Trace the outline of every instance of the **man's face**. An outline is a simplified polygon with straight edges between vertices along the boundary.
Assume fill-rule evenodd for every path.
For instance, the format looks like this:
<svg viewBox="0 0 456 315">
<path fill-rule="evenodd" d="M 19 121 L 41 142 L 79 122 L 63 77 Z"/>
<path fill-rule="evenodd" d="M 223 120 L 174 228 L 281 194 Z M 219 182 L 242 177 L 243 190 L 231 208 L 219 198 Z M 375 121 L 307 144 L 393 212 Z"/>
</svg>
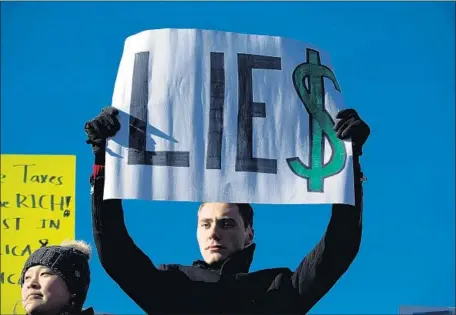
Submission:
<svg viewBox="0 0 456 315">
<path fill-rule="evenodd" d="M 24 278 L 24 283 L 21 290 L 23 307 L 28 314 L 37 313 L 48 313 L 50 314 L 59 312 L 64 306 L 68 304 L 70 298 L 70 294 L 66 285 L 62 278 L 55 274 L 52 270 L 47 267 L 38 265 L 30 268 L 26 271 Z"/>
<path fill-rule="evenodd" d="M 249 227 L 246 229 L 241 215 L 236 204 L 220 203 L 207 203 L 199 210 L 198 217 L 197 237 L 201 253 L 204 260 L 208 263 L 212 263 L 223 260 L 235 252 L 243 248 L 251 242 L 253 237 L 252 229 Z"/>
</svg>

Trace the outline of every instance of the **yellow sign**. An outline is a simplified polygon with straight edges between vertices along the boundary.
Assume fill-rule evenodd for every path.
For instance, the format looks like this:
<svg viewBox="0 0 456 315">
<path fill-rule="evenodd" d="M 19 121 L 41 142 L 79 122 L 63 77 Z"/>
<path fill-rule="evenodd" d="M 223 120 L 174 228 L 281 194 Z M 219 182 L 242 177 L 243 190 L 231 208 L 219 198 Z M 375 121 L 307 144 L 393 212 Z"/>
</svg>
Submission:
<svg viewBox="0 0 456 315">
<path fill-rule="evenodd" d="M 21 271 L 26 260 L 32 252 L 45 245 L 59 245 L 64 239 L 75 239 L 75 180 L 76 160 L 75 156 L 41 155 L 16 155 L 2 154 L 0 164 L 0 183 L 1 187 L 0 200 L 1 219 L 0 232 L 0 248 L 1 262 L 0 266 L 1 304 L 1 314 L 11 314 L 16 304 L 16 314 L 25 314 L 20 302 L 21 298 L 19 282 Z"/>
</svg>

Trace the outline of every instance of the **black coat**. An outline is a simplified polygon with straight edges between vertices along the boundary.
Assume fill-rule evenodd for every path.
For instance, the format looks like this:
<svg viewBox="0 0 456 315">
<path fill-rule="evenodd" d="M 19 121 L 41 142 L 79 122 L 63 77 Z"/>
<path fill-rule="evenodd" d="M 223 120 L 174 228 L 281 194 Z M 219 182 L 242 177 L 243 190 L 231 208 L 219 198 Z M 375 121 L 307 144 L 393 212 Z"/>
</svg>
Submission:
<svg viewBox="0 0 456 315">
<path fill-rule="evenodd" d="M 69 315 L 95 315 L 94 309 L 90 307 L 84 310 L 78 311 L 77 313 L 73 313 L 73 312 L 70 314 Z M 64 311 L 60 313 L 58 314 L 60 315 L 68 315 L 68 312 L 69 311 Z"/>
<path fill-rule="evenodd" d="M 78 314 L 74 314 L 77 315 L 94 315 L 95 313 L 93 309 L 94 308 L 88 308 L 82 311 Z"/>
<path fill-rule="evenodd" d="M 104 178 L 104 168 L 94 167 L 97 171 L 91 176 L 93 229 L 94 237 L 101 264 L 108 274 L 133 301 L 148 314 L 178 313 L 183 314 L 197 313 L 216 314 L 305 314 L 328 292 L 348 268 L 358 253 L 361 239 L 362 197 L 361 181 L 356 183 L 356 207 L 345 205 L 333 205 L 332 215 L 325 235 L 312 251 L 306 256 L 294 271 L 287 268 L 276 268 L 249 272 L 255 248 L 255 243 L 236 253 L 221 264 L 211 266 L 202 261 L 195 261 L 191 267 L 177 264 L 155 266 L 152 262 L 134 243 L 125 227 L 121 200 L 103 200 Z M 357 179 L 361 176 L 357 171 Z"/>
</svg>

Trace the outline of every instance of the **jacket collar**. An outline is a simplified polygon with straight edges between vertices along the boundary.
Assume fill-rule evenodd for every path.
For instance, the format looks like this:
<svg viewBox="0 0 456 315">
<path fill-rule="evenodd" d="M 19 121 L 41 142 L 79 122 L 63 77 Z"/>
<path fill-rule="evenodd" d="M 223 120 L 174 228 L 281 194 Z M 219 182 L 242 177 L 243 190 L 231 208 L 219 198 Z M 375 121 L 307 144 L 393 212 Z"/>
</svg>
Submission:
<svg viewBox="0 0 456 315">
<path fill-rule="evenodd" d="M 90 307 L 84 310 L 74 314 L 75 315 L 95 315 L 95 312 L 92 307 Z"/>
<path fill-rule="evenodd" d="M 79 313 L 78 315 L 94 315 L 95 313 L 93 308 L 88 308 L 84 310 Z"/>
<path fill-rule="evenodd" d="M 215 270 L 220 272 L 220 274 L 227 274 L 248 273 L 252 262 L 256 245 L 254 242 L 243 249 L 236 252 L 223 261 L 209 264 L 201 260 L 197 260 L 193 262 L 193 266 L 205 269 Z"/>
<path fill-rule="evenodd" d="M 75 312 L 64 311 L 58 314 L 61 315 L 94 315 L 95 313 L 93 308 L 91 307 L 84 310 L 82 310 L 79 312 L 73 313 Z"/>
</svg>

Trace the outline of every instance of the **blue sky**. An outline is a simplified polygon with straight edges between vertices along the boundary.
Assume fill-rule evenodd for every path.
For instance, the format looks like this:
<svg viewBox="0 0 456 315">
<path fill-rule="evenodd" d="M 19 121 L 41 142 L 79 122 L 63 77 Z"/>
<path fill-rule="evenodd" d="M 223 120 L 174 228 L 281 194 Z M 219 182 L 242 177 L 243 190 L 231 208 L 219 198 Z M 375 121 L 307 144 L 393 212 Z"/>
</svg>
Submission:
<svg viewBox="0 0 456 315">
<path fill-rule="evenodd" d="M 349 270 L 327 295 L 311 310 L 313 314 L 396 313 L 401 305 L 455 306 L 455 202 L 454 198 L 455 150 L 455 2 L 444 2 L 332 2 L 315 3 L 309 2 L 221 2 L 134 2 L 3 3 L 1 7 L 1 152 L 16 154 L 75 154 L 77 158 L 77 237 L 92 242 L 88 179 L 91 171 L 92 157 L 90 149 L 85 143 L 83 123 L 109 104 L 125 37 L 152 28 L 198 28 L 289 37 L 310 42 L 329 52 L 346 103 L 357 110 L 371 127 L 372 134 L 364 150 L 362 166 L 369 179 L 365 186 L 365 206 L 363 239 L 360 253 Z M 330 214 L 330 206 L 278 206 L 256 205 L 256 241 L 258 246 L 252 269 L 285 266 L 293 269 L 324 233 Z M 124 205 L 128 228 L 136 243 L 157 263 L 190 263 L 199 256 L 195 235 L 196 203 L 127 201 Z M 87 304 L 102 312 L 122 314 L 142 312 L 105 273 L 95 254 L 91 263 L 93 278 Z"/>
</svg>

